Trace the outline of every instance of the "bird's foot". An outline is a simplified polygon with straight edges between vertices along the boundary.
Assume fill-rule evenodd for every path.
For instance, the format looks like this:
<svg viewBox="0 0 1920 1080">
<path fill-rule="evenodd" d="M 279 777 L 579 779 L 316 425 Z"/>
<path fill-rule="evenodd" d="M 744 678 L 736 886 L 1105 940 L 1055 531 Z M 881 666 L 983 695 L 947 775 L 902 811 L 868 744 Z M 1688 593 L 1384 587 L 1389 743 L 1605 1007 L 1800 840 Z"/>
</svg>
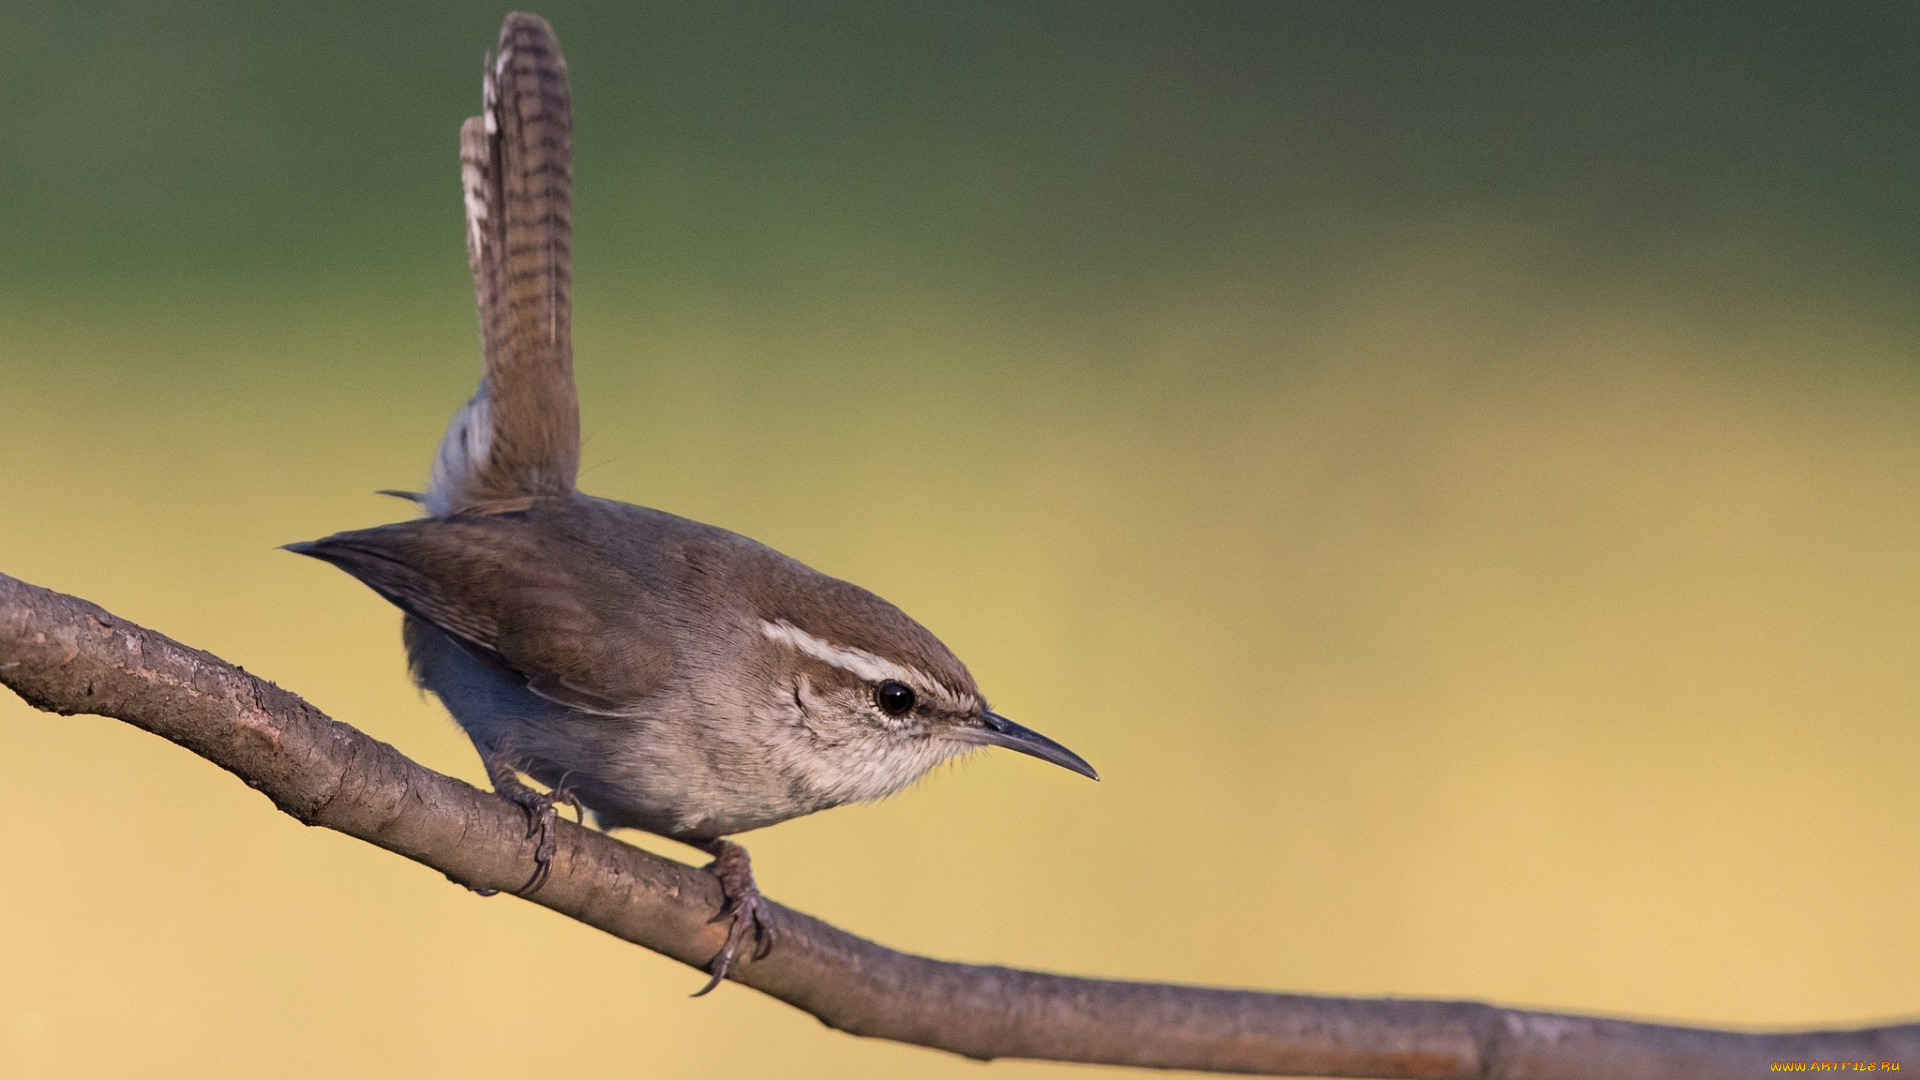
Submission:
<svg viewBox="0 0 1920 1080">
<path fill-rule="evenodd" d="M 554 806 L 562 803 L 572 806 L 579 814 L 580 805 L 576 797 L 564 789 L 549 793 L 536 791 L 520 780 L 514 770 L 489 755 L 486 764 L 495 793 L 520 807 L 528 819 L 526 837 L 535 840 L 535 869 L 528 881 L 514 892 L 524 898 L 538 891 L 550 877 L 552 862 L 557 852 L 557 814 Z"/>
<path fill-rule="evenodd" d="M 760 893 L 754 880 L 749 855 L 742 846 L 726 840 L 712 840 L 694 845 L 714 856 L 714 862 L 705 868 L 719 880 L 723 895 L 723 904 L 712 921 L 730 920 L 725 942 L 709 966 L 711 980 L 692 996 L 699 997 L 711 992 L 727 977 L 748 935 L 757 941 L 750 958 L 757 960 L 766 956 L 771 949 L 775 938 L 770 906 Z"/>
</svg>

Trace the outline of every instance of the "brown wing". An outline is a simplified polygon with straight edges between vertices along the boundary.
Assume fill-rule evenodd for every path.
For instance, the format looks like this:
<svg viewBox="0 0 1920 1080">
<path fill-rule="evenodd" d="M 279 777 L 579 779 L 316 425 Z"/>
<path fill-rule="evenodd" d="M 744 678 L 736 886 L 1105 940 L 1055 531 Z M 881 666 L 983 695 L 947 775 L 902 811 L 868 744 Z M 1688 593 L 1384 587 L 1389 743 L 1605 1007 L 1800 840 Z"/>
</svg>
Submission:
<svg viewBox="0 0 1920 1080">
<path fill-rule="evenodd" d="M 333 535 L 318 541 L 288 545 L 288 549 L 337 565 L 410 614 L 442 630 L 483 661 L 523 680 L 534 693 L 583 711 L 612 715 L 631 713 L 669 677 L 674 661 L 670 642 L 653 610 L 653 602 L 618 570 L 573 551 L 552 550 L 555 540 L 525 526 L 516 513 L 425 519 Z"/>
<path fill-rule="evenodd" d="M 427 503 L 436 514 L 447 514 L 497 499 L 572 492 L 577 472 L 580 436 L 570 337 L 571 131 L 570 95 L 564 58 L 550 26 L 535 14 L 511 13 L 502 26 L 497 57 L 489 58 L 483 82 L 483 114 L 463 123 L 460 142 L 469 256 L 474 279 L 486 370 L 476 396 L 454 417 L 437 457 Z"/>
</svg>

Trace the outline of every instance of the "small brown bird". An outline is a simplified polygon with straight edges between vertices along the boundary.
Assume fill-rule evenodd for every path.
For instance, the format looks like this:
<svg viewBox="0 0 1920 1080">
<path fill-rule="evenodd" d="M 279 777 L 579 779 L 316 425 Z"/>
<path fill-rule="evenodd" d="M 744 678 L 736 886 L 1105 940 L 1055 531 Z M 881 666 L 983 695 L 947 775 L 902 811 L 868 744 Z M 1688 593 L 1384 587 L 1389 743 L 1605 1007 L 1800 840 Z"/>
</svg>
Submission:
<svg viewBox="0 0 1920 1080">
<path fill-rule="evenodd" d="M 1005 746 L 1098 779 L 1092 766 L 1064 747 L 991 711 L 965 666 L 932 634 L 884 599 L 724 529 L 575 491 L 580 439 L 570 342 L 571 124 L 567 70 L 552 30 L 538 15 L 510 13 L 483 77 L 483 112 L 460 129 L 469 254 L 478 303 L 486 369 L 476 393 L 451 421 L 433 464 L 424 518 L 287 546 L 345 569 L 405 612 L 403 636 L 413 674 L 470 734 L 497 792 L 526 810 L 537 866 L 523 894 L 543 885 L 555 853 L 555 801 L 584 806 L 602 828 L 637 827 L 711 853 L 732 923 L 703 994 L 724 979 L 749 933 L 763 953 L 774 941 L 745 850 L 722 838 L 830 807 L 894 794 L 946 759 L 982 746 Z M 538 793 L 519 778 L 524 772 L 551 790 Z"/>
</svg>

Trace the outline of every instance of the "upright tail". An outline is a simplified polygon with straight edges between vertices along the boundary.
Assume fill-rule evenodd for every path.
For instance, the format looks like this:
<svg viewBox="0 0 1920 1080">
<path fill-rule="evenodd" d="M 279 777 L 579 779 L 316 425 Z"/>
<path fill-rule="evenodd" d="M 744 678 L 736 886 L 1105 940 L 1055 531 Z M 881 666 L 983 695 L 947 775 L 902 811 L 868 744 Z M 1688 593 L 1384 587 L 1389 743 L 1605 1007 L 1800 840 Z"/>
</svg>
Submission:
<svg viewBox="0 0 1920 1080">
<path fill-rule="evenodd" d="M 571 147 L 570 93 L 564 59 L 552 28 L 537 15 L 515 11 L 503 21 L 497 56 L 489 56 L 483 82 L 483 115 L 464 121 L 460 140 L 470 263 L 475 283 L 485 367 L 477 392 L 452 420 L 438 450 L 424 502 L 432 514 L 443 515 L 493 501 L 531 495 L 563 494 L 574 490 L 580 447 L 578 405 L 572 370 L 570 327 Z"/>
</svg>

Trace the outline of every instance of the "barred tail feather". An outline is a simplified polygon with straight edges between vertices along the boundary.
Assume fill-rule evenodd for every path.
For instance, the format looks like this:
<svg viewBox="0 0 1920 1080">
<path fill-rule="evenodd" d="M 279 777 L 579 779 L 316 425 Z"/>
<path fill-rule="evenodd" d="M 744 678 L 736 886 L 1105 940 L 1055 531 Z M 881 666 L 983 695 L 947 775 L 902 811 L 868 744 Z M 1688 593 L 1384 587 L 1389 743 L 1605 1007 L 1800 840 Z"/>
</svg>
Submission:
<svg viewBox="0 0 1920 1080">
<path fill-rule="evenodd" d="M 580 437 L 570 338 L 571 132 L 570 97 L 565 62 L 550 26 L 538 16 L 515 12 L 503 24 L 497 56 L 489 58 L 483 81 L 483 114 L 463 123 L 460 142 L 469 257 L 474 279 L 486 371 L 474 396 L 454 417 L 436 455 L 425 503 L 437 516 L 504 499 L 572 492 L 577 473 Z"/>
</svg>

